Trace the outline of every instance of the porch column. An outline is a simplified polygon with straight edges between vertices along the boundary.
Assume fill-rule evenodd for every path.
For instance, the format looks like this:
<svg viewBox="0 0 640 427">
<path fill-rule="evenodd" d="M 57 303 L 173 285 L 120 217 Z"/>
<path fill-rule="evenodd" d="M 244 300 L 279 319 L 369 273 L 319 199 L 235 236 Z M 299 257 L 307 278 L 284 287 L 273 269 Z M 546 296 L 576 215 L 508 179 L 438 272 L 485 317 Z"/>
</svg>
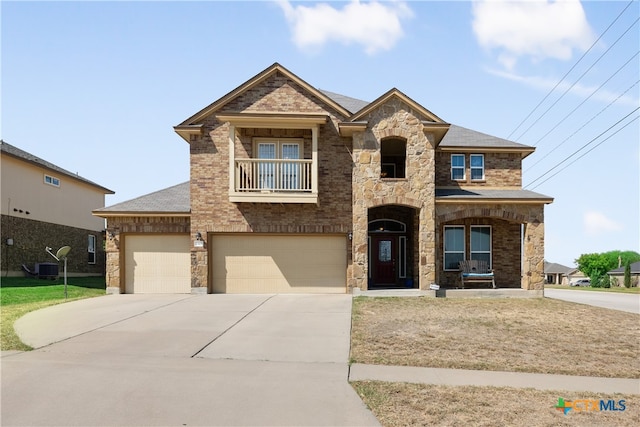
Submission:
<svg viewBox="0 0 640 427">
<path fill-rule="evenodd" d="M 235 193 L 235 181 L 234 183 L 235 177 L 235 126 L 230 124 L 229 129 L 229 195 Z"/>
<path fill-rule="evenodd" d="M 522 289 L 529 290 L 544 290 L 544 223 L 538 217 L 532 221 L 525 224 L 524 233 L 523 265 L 521 285 Z M 539 214 L 541 217 L 543 208 L 541 206 Z"/>
<path fill-rule="evenodd" d="M 314 126 L 311 128 L 312 134 L 312 159 L 311 172 L 312 176 L 311 185 L 312 183 L 311 190 L 312 194 L 318 195 L 318 130 L 318 126 Z"/>
</svg>

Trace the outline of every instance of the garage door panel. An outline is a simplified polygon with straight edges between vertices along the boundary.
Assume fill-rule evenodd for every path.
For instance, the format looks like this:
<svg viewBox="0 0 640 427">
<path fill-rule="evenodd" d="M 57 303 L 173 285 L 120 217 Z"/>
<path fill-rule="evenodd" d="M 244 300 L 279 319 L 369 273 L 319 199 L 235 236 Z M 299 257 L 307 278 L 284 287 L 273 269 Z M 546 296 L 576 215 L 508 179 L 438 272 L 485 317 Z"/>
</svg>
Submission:
<svg viewBox="0 0 640 427">
<path fill-rule="evenodd" d="M 136 235 L 126 236 L 125 253 L 125 293 L 190 293 L 190 243 L 188 235 Z"/>
<path fill-rule="evenodd" d="M 214 292 L 239 293 L 271 293 L 284 292 L 307 293 L 344 293 L 346 289 L 346 242 L 344 236 L 276 236 L 254 235 L 212 235 L 210 241 L 212 254 L 211 267 Z"/>
</svg>

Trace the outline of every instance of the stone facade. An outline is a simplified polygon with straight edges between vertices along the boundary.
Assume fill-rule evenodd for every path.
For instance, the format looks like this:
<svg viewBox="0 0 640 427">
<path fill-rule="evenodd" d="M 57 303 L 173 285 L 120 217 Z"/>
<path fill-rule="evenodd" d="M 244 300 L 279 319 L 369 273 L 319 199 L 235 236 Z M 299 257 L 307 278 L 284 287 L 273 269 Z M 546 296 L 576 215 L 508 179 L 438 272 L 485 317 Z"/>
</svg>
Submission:
<svg viewBox="0 0 640 427">
<path fill-rule="evenodd" d="M 24 275 L 22 268 L 23 263 L 31 270 L 36 263 L 56 263 L 55 259 L 45 251 L 45 247 L 52 247 L 54 252 L 63 245 L 72 247 L 67 259 L 67 275 L 102 275 L 105 271 L 105 257 L 103 233 L 99 232 L 12 216 L 2 215 L 1 220 L 1 243 L 2 255 L 1 259 L 2 271 L 12 275 Z M 95 263 L 89 263 L 88 246 L 88 235 L 94 235 L 96 240 Z M 59 270 L 59 275 L 63 274 L 62 261 Z M 12 239 L 13 245 L 7 245 L 7 239 Z"/>
<path fill-rule="evenodd" d="M 393 98 L 374 110 L 365 118 L 368 123 L 368 129 L 353 136 L 353 157 L 354 165 L 352 177 L 353 205 L 353 271 L 349 281 L 349 288 L 367 289 L 368 270 L 369 266 L 368 253 L 368 234 L 369 212 L 372 208 L 388 205 L 399 205 L 415 209 L 417 215 L 414 252 L 411 263 L 415 268 L 415 276 L 422 289 L 426 288 L 436 280 L 434 235 L 435 229 L 434 215 L 435 173 L 435 156 L 434 137 L 423 129 L 421 121 L 425 119 L 408 105 L 397 98 Z M 381 178 L 381 156 L 380 151 L 381 141 L 387 138 L 394 138 L 406 141 L 406 178 Z"/>
</svg>

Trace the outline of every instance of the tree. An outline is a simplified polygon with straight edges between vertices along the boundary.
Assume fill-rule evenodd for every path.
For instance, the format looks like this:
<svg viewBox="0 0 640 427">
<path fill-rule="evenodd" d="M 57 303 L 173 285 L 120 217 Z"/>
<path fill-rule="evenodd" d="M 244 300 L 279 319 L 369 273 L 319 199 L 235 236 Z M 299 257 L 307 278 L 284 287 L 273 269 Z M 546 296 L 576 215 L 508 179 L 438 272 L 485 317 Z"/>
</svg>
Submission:
<svg viewBox="0 0 640 427">
<path fill-rule="evenodd" d="M 630 264 L 628 261 L 625 266 L 624 275 L 624 285 L 626 288 L 630 288 L 631 286 L 631 271 Z"/>
<path fill-rule="evenodd" d="M 583 254 L 575 261 L 578 266 L 578 269 L 591 278 L 592 284 L 598 282 L 607 272 L 620 266 L 620 264 L 625 265 L 638 261 L 640 261 L 640 254 L 633 251 L 611 251 L 603 253 L 599 253 Z"/>
</svg>

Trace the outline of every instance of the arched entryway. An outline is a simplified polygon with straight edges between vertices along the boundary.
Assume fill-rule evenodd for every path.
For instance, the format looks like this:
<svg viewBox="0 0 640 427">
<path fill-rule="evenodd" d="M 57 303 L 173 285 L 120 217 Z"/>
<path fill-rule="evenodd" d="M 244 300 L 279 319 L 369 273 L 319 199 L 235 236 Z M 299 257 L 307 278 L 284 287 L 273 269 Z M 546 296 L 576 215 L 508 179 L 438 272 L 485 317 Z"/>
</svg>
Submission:
<svg viewBox="0 0 640 427">
<path fill-rule="evenodd" d="M 414 248 L 417 247 L 415 227 L 417 214 L 415 209 L 402 206 L 381 206 L 369 209 L 368 222 L 368 289 L 414 288 L 414 273 L 417 269 L 417 260 L 414 254 Z"/>
</svg>

